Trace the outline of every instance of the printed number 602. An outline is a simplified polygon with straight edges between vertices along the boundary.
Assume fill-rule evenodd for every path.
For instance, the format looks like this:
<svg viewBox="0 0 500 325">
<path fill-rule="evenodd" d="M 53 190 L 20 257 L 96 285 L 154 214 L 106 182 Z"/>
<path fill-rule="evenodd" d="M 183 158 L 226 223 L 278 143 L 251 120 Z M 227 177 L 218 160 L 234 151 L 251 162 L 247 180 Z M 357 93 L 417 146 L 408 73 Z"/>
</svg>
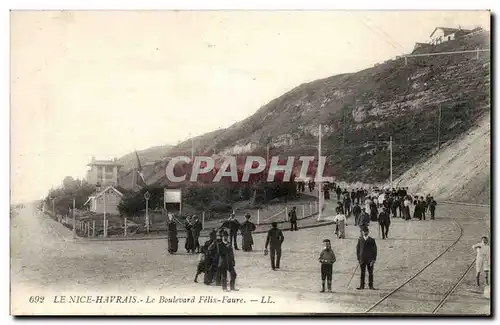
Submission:
<svg viewBox="0 0 500 325">
<path fill-rule="evenodd" d="M 44 301 L 44 297 L 42 296 L 31 296 L 29 299 L 29 303 L 43 303 Z"/>
</svg>

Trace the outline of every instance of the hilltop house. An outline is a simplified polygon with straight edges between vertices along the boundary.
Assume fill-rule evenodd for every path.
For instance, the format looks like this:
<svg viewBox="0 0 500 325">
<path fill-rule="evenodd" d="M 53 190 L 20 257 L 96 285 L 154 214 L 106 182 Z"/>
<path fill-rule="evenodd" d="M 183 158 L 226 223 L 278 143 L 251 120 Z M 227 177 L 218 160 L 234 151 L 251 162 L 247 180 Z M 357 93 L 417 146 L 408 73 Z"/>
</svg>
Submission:
<svg viewBox="0 0 500 325">
<path fill-rule="evenodd" d="M 122 166 L 121 164 L 118 164 L 116 159 L 110 160 L 96 160 L 95 157 L 92 157 L 92 161 L 87 165 L 91 168 L 87 171 L 87 179 L 86 179 L 89 184 L 95 185 L 100 184 L 104 186 L 109 185 L 114 186 L 118 186 L 118 177 L 119 171 Z"/>
<path fill-rule="evenodd" d="M 114 215 L 119 215 L 118 205 L 122 198 L 123 194 L 112 186 L 107 186 L 104 190 L 100 191 L 100 186 L 98 186 L 96 192 L 93 193 L 84 204 L 84 206 L 88 205 L 90 211 L 99 214 L 103 214 L 105 210 L 107 214 Z"/>
<path fill-rule="evenodd" d="M 430 36 L 430 40 L 429 43 L 435 45 L 458 38 L 467 34 L 471 32 L 471 30 L 462 29 L 459 25 L 459 28 L 437 27 L 434 29 Z"/>
</svg>

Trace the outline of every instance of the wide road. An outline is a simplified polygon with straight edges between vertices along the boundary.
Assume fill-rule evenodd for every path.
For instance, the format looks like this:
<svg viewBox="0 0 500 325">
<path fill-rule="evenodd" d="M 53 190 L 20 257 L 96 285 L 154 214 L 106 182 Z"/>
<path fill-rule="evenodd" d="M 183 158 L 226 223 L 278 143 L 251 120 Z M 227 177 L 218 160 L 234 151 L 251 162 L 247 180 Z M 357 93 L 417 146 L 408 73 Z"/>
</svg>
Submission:
<svg viewBox="0 0 500 325">
<path fill-rule="evenodd" d="M 351 223 L 347 228 L 347 239 L 340 240 L 333 237 L 334 225 L 285 233 L 281 271 L 270 270 L 269 258 L 263 255 L 264 234 L 254 235 L 256 251 L 249 253 L 236 251 L 237 286 L 241 290 L 225 296 L 244 299 L 244 303 L 181 303 L 171 304 L 145 303 L 148 294 L 158 300 L 161 295 L 168 297 L 197 297 L 207 295 L 222 298 L 220 287 L 192 283 L 198 258 L 183 252 L 173 256 L 166 253 L 166 240 L 117 241 L 99 242 L 73 241 L 70 231 L 54 221 L 42 215 L 30 206 L 19 211 L 11 220 L 11 288 L 13 314 L 178 314 L 193 313 L 197 314 L 344 313 L 364 313 L 378 301 L 415 274 L 455 242 L 452 248 L 417 277 L 370 311 L 370 313 L 431 313 L 440 300 L 459 279 L 474 259 L 474 253 L 470 247 L 484 234 L 489 235 L 489 208 L 443 205 L 438 208 L 437 220 L 404 222 L 400 219 L 393 219 L 388 240 L 379 239 L 377 227 L 372 225 L 372 235 L 377 241 L 379 255 L 375 268 L 375 285 L 379 290 L 358 291 L 359 275 L 354 249 L 360 232 Z M 475 285 L 473 271 L 443 305 L 437 313 L 466 314 L 488 314 L 490 301 L 485 299 Z M 318 256 L 324 238 L 330 238 L 338 261 L 334 264 L 333 294 L 319 293 L 320 283 Z M 136 304 L 54 304 L 55 295 L 85 295 L 137 295 L 139 300 Z M 29 298 L 36 295 L 45 296 L 44 303 L 29 303 Z M 270 296 L 273 303 L 262 303 L 262 296 Z"/>
</svg>

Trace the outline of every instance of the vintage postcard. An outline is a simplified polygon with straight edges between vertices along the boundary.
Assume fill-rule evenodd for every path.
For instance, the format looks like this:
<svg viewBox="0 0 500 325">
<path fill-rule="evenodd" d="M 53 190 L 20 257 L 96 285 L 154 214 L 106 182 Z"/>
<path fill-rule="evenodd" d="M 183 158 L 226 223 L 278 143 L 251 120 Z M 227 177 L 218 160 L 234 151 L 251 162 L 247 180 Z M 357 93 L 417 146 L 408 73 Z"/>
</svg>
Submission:
<svg viewBox="0 0 500 325">
<path fill-rule="evenodd" d="M 13 10 L 10 14 L 11 178 L 10 235 L 10 313 L 14 315 L 466 315 L 491 316 L 490 265 L 491 12 L 485 11 L 29 11 Z"/>
</svg>

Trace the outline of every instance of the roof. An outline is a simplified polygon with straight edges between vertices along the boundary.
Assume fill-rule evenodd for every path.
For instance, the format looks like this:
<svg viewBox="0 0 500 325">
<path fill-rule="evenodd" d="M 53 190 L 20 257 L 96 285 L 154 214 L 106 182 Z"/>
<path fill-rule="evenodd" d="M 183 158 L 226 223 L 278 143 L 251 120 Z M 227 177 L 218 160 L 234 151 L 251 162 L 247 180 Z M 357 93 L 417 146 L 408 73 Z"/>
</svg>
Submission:
<svg viewBox="0 0 500 325">
<path fill-rule="evenodd" d="M 111 189 L 120 196 L 123 196 L 123 193 L 122 193 L 112 186 L 109 186 L 100 192 L 99 193 L 95 192 L 90 196 L 84 204 L 85 205 L 90 202 L 90 200 L 94 198 L 98 198 L 101 196 L 110 189 Z"/>
<path fill-rule="evenodd" d="M 123 193 L 122 193 L 112 186 L 109 186 L 107 187 L 94 197 L 97 198 L 101 196 L 110 189 L 111 189 L 120 196 L 123 196 Z"/>
<path fill-rule="evenodd" d="M 115 162 L 111 160 L 96 160 L 91 162 L 90 163 L 86 165 L 89 166 L 97 165 L 101 166 L 103 165 L 112 166 L 122 166 L 124 165 Z"/>
<path fill-rule="evenodd" d="M 86 200 L 88 201 L 84 201 L 86 202 L 82 205 L 85 205 L 83 206 L 88 205 L 86 204 L 90 202 L 93 197 L 94 199 L 94 196 L 88 196 L 90 197 Z"/>
<path fill-rule="evenodd" d="M 443 30 L 445 36 L 455 33 L 459 31 L 465 32 L 469 32 L 472 30 L 468 30 L 459 28 L 438 27 L 436 27 L 433 31 L 429 37 L 432 37 L 437 30 L 439 29 Z"/>
</svg>

